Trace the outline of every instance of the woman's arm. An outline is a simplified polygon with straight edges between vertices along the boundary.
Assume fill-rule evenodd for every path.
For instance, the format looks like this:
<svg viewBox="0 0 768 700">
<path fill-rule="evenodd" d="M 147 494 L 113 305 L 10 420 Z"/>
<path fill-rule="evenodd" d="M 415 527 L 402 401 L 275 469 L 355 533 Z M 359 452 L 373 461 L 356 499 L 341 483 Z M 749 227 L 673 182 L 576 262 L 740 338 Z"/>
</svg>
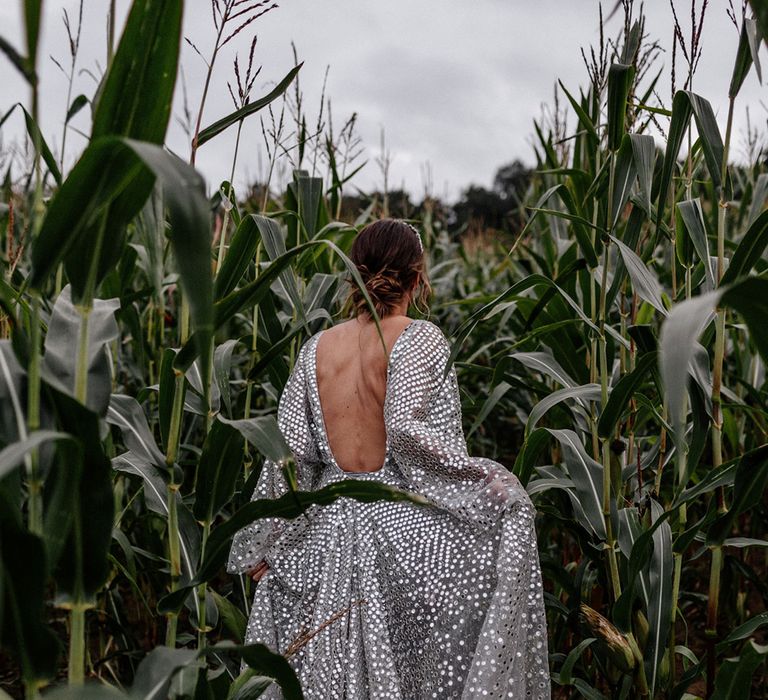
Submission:
<svg viewBox="0 0 768 700">
<path fill-rule="evenodd" d="M 310 490 L 315 471 L 314 467 L 319 460 L 316 444 L 311 430 L 306 377 L 306 349 L 309 343 L 305 342 L 300 350 L 294 367 L 280 397 L 277 414 L 278 426 L 292 452 L 296 465 L 296 474 L 299 490 Z M 288 522 L 283 518 L 266 517 L 255 521 L 237 532 L 234 536 L 227 565 L 227 571 L 234 574 L 245 573 L 257 566 L 270 548 L 281 536 Z M 266 458 L 250 500 L 278 498 L 288 492 L 289 487 L 282 465 Z"/>
</svg>

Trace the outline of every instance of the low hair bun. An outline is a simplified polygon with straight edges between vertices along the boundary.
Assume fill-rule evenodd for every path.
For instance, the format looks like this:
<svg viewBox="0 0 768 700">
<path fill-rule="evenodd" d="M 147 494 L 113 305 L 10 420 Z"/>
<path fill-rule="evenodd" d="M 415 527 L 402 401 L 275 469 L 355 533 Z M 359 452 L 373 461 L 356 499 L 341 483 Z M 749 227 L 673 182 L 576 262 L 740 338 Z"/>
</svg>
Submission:
<svg viewBox="0 0 768 700">
<path fill-rule="evenodd" d="M 431 290 L 426 274 L 424 255 L 421 239 L 416 229 L 403 221 L 392 219 L 382 219 L 366 226 L 358 234 L 352 246 L 350 257 L 355 264 L 378 316 L 382 318 L 394 312 L 406 296 L 413 290 L 413 299 L 419 301 L 425 306 Z M 355 280 L 351 276 L 345 279 L 351 286 L 345 304 L 346 314 L 370 316 L 370 308 Z M 414 288 L 414 284 L 419 288 L 418 293 Z"/>
</svg>

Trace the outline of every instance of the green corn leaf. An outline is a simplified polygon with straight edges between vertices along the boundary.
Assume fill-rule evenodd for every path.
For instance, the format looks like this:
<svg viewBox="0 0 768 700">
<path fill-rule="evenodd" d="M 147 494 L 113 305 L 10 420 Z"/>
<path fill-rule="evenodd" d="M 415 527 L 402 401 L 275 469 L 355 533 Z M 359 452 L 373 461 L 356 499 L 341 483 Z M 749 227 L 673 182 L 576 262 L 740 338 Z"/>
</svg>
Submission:
<svg viewBox="0 0 768 700">
<path fill-rule="evenodd" d="M 633 370 L 622 377 L 611 390 L 608 401 L 602 411 L 598 423 L 598 435 L 603 438 L 609 438 L 624 413 L 628 408 L 629 401 L 632 397 L 643 385 L 647 380 L 650 374 L 655 368 L 658 358 L 656 352 L 648 352 L 641 356 Z"/>
<path fill-rule="evenodd" d="M 768 209 L 755 219 L 742 238 L 732 256 L 729 264 L 722 278 L 721 284 L 726 285 L 735 281 L 739 278 L 750 274 L 753 268 L 761 259 L 768 244 Z"/>
<path fill-rule="evenodd" d="M 638 256 L 637 254 L 614 236 L 609 237 L 617 246 L 632 283 L 633 290 L 637 293 L 639 297 L 651 305 L 663 315 L 668 313 L 662 298 L 662 289 L 658 280 Z"/>
<path fill-rule="evenodd" d="M 160 700 L 169 697 L 170 685 L 174 675 L 197 658 L 198 654 L 195 649 L 182 649 L 159 646 L 153 649 L 143 658 L 136 671 L 131 691 L 131 697 L 146 700 Z"/>
<path fill-rule="evenodd" d="M 599 137 L 595 125 L 586 112 L 582 107 L 567 90 L 561 80 L 558 80 L 558 83 L 565 94 L 578 117 L 580 125 L 595 139 L 599 139 Z"/>
<path fill-rule="evenodd" d="M 746 453 L 739 459 L 734 478 L 733 501 L 728 510 L 717 518 L 708 529 L 706 542 L 708 546 L 721 545 L 730 534 L 739 515 L 752 509 L 762 501 L 762 497 L 768 484 L 768 444 Z"/>
<path fill-rule="evenodd" d="M 711 700 L 731 700 L 737 698 L 746 698 L 752 696 L 753 678 L 756 669 L 764 664 L 768 655 L 768 645 L 761 645 L 750 639 L 743 647 L 738 657 L 725 659 L 718 670 L 715 682 L 715 689 Z"/>
<path fill-rule="evenodd" d="M 605 524 L 602 513 L 602 466 L 588 455 L 578 435 L 573 430 L 563 430 L 547 429 L 549 433 L 557 439 L 560 444 L 568 473 L 575 485 L 575 498 L 569 493 L 574 509 L 582 521 L 582 525 L 601 541 L 605 540 L 606 535 Z"/>
<path fill-rule="evenodd" d="M 768 7 L 763 0 L 750 0 L 750 4 L 757 23 L 759 32 L 765 42 L 768 46 Z"/>
<path fill-rule="evenodd" d="M 686 200 L 677 203 L 677 208 L 680 214 L 686 230 L 697 254 L 704 267 L 705 274 L 711 290 L 715 285 L 715 277 L 709 252 L 708 236 L 700 199 Z"/>
<path fill-rule="evenodd" d="M 67 112 L 65 120 L 65 124 L 68 124 L 75 115 L 80 112 L 83 107 L 89 102 L 88 98 L 84 95 L 80 94 L 73 100 Z"/>
<path fill-rule="evenodd" d="M 746 322 L 753 341 L 764 361 L 768 361 L 768 309 L 763 305 L 754 304 L 755 299 L 768 298 L 768 281 L 756 278 L 746 278 L 708 293 L 676 305 L 669 314 L 661 330 L 659 358 L 661 373 L 678 451 L 684 449 L 683 438 L 684 417 L 682 413 L 689 366 L 696 350 L 696 341 L 706 326 L 714 317 L 716 305 L 728 306 L 740 313 Z"/>
<path fill-rule="evenodd" d="M 36 71 L 38 48 L 38 43 L 40 31 L 42 8 L 42 0 L 24 0 L 24 18 L 28 61 L 33 71 Z"/>
<path fill-rule="evenodd" d="M 759 79 L 761 79 L 758 49 L 759 43 L 759 37 L 756 20 L 745 17 L 741 27 L 739 43 L 728 94 L 730 99 L 734 99 L 737 95 L 742 86 L 751 66 L 754 62 Z"/>
<path fill-rule="evenodd" d="M 197 142 L 198 147 L 202 145 L 231 126 L 242 120 L 246 117 L 262 109 L 282 95 L 294 79 L 303 64 L 303 61 L 296 66 L 280 81 L 276 87 L 265 96 L 248 104 L 200 131 L 198 135 Z"/>
<path fill-rule="evenodd" d="M 196 492 L 193 513 L 198 521 L 210 524 L 219 512 L 233 497 L 236 483 L 242 466 L 244 441 L 240 433 L 230 425 L 220 420 L 216 420 L 207 434 L 197 468 Z"/>
<path fill-rule="evenodd" d="M 214 298 L 218 301 L 233 292 L 242 278 L 249 266 L 253 261 L 261 236 L 260 232 L 253 215 L 246 215 L 242 219 L 231 240 L 226 256 L 216 277 L 214 291 Z"/>
<path fill-rule="evenodd" d="M 37 78 L 34 68 L 30 66 L 30 62 L 24 57 L 4 38 L 0 36 L 0 49 L 21 74 L 22 74 L 30 85 L 35 85 Z"/>
<path fill-rule="evenodd" d="M 733 642 L 742 640 L 753 634 L 756 630 L 768 625 L 768 612 L 763 612 L 756 615 L 734 629 L 722 640 L 716 646 L 718 652 L 724 652 Z"/>
<path fill-rule="evenodd" d="M 60 643 L 58 637 L 44 622 L 47 581 L 46 551 L 43 539 L 24 528 L 18 508 L 4 492 L 0 490 L 0 541 L 4 546 L 0 547 L 0 614 L 0 641 L 5 649 L 13 653 L 19 663 L 22 677 L 29 684 L 53 678 L 56 674 Z"/>
<path fill-rule="evenodd" d="M 168 125 L 175 86 L 181 38 L 181 30 L 184 2 L 177 0 L 134 0 L 131 7 L 119 44 L 94 104 L 92 135 L 92 141 L 105 136 L 121 136 L 157 144 L 163 143 Z"/>
<path fill-rule="evenodd" d="M 644 654 L 645 666 L 650 692 L 652 698 L 659 683 L 659 667 L 666 650 L 672 616 L 672 606 L 678 603 L 672 600 L 673 568 L 672 533 L 668 520 L 664 519 L 652 533 L 653 551 L 650 559 L 648 577 L 650 587 L 647 613 L 649 628 L 648 642 Z M 651 498 L 651 516 L 653 522 L 659 521 L 665 509 L 656 501 Z"/>
<path fill-rule="evenodd" d="M 121 430 L 125 444 L 131 451 L 160 469 L 165 469 L 166 465 L 164 456 L 157 446 L 142 408 L 136 400 L 130 396 L 119 394 L 112 394 L 106 418 L 107 422 L 117 427 Z"/>
<path fill-rule="evenodd" d="M 38 430 L 31 433 L 23 440 L 6 445 L 0 452 L 0 479 L 4 478 L 13 470 L 20 466 L 24 461 L 26 456 L 32 451 L 37 449 L 42 445 L 48 442 L 64 440 L 71 441 L 75 440 L 72 436 L 65 433 L 49 430 Z"/>
<path fill-rule="evenodd" d="M 70 451 L 62 455 L 63 466 L 53 471 L 46 484 L 46 489 L 63 489 L 65 495 L 58 499 L 58 508 L 69 508 L 64 520 L 72 519 L 72 529 L 64 535 L 54 526 L 61 514 L 47 510 L 45 529 L 56 537 L 62 537 L 61 552 L 54 575 L 59 592 L 81 602 L 88 600 L 100 590 L 109 573 L 108 554 L 112 539 L 111 535 L 114 518 L 114 500 L 111 477 L 112 469 L 101 443 L 100 417 L 72 397 L 43 382 L 43 396 L 53 412 L 56 423 L 62 431 L 74 436 L 80 445 L 77 462 Z"/>
<path fill-rule="evenodd" d="M 660 179 L 657 210 L 657 227 L 661 225 L 676 161 L 692 115 L 695 119 L 706 164 L 716 192 L 721 188 L 721 169 L 724 147 L 711 104 L 706 100 L 693 92 L 680 90 L 674 93 L 672 115 L 665 154 Z M 731 196 L 731 183 L 727 175 L 726 190 L 726 199 Z"/>
<path fill-rule="evenodd" d="M 64 256 L 73 291 L 73 301 L 78 304 L 88 292 L 93 293 L 95 286 L 109 270 L 108 263 L 119 258 L 123 249 L 124 227 L 140 210 L 151 193 L 154 178 L 162 183 L 171 226 L 169 237 L 179 271 L 182 289 L 189 301 L 197 351 L 203 358 L 204 386 L 208 388 L 207 374 L 210 364 L 213 307 L 212 300 L 210 215 L 203 180 L 195 170 L 175 156 L 153 144 L 106 136 L 91 143 L 51 203 L 39 235 L 33 244 L 30 283 L 33 288 L 41 289 Z M 121 210 L 110 209 L 110 205 L 135 177 L 142 181 L 142 189 L 131 202 L 122 199 Z"/>
<path fill-rule="evenodd" d="M 45 163 L 57 184 L 60 185 L 62 181 L 62 176 L 55 158 L 52 153 L 38 125 L 35 121 L 32 116 L 21 103 L 16 103 L 7 111 L 0 122 L 0 127 L 17 107 L 21 109 L 24 115 L 26 131 L 34 148 L 39 145 L 40 151 L 40 155 Z"/>
<path fill-rule="evenodd" d="M 551 393 L 536 404 L 531 411 L 526 426 L 526 435 L 535 429 L 538 422 L 550 408 L 566 400 L 574 398 L 578 398 L 584 401 L 599 401 L 601 394 L 601 388 L 599 384 L 588 384 L 583 386 L 573 387 L 568 387 Z"/>
<path fill-rule="evenodd" d="M 615 151 L 619 149 L 626 130 L 625 121 L 628 95 L 634 78 L 635 71 L 634 66 L 621 63 L 615 63 L 610 66 L 608 75 L 607 122 L 608 146 L 610 150 Z"/>
<path fill-rule="evenodd" d="M 629 199 L 631 190 L 637 177 L 633 145 L 629 135 L 625 134 L 622 139 L 616 158 L 614 170 L 614 186 L 609 219 L 609 229 L 613 231 Z"/>
<path fill-rule="evenodd" d="M 219 415 L 219 421 L 237 431 L 266 458 L 277 463 L 286 461 L 292 457 L 292 453 L 273 416 L 264 416 L 253 418 L 234 420 L 227 420 Z"/>
<path fill-rule="evenodd" d="M 653 179 L 656 156 L 656 148 L 653 136 L 646 134 L 633 134 L 629 135 L 631 141 L 634 163 L 638 178 L 640 195 L 638 200 L 648 217 L 651 218 Z"/>
</svg>

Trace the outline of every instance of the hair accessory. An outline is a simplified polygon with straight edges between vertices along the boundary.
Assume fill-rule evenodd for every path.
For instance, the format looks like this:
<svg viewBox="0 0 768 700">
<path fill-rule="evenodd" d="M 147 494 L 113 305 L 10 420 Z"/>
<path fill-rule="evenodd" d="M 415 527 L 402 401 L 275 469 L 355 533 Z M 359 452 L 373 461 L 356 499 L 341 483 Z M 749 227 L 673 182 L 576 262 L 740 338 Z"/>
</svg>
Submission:
<svg viewBox="0 0 768 700">
<path fill-rule="evenodd" d="M 405 221 L 399 220 L 404 224 L 410 228 L 416 235 L 419 244 L 420 250 L 423 254 L 423 245 L 420 233 L 416 227 Z"/>
</svg>

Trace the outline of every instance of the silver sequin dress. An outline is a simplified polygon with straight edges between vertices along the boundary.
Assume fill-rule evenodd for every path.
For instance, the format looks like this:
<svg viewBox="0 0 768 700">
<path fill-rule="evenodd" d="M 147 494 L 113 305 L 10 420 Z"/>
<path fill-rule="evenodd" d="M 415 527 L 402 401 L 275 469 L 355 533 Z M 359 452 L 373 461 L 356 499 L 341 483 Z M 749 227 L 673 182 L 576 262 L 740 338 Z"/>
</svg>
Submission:
<svg viewBox="0 0 768 700">
<path fill-rule="evenodd" d="M 390 352 L 384 412 L 387 435 L 386 457 L 380 470 L 357 473 L 341 470 L 330 451 L 317 388 L 315 354 L 320 331 L 305 341 L 278 404 L 278 424 L 296 459 L 298 488 L 309 491 L 343 479 L 372 479 L 426 496 L 436 507 L 403 502 L 361 502 L 344 496 L 329 505 L 309 507 L 308 518 L 265 518 L 240 530 L 234 538 L 226 570 L 241 574 L 265 558 L 270 568 L 257 584 L 244 642 L 262 642 L 283 654 L 301 636 L 317 631 L 289 657 L 308 700 L 402 700 L 500 698 L 550 698 L 547 634 L 540 566 L 534 526 L 535 508 L 518 479 L 496 461 L 467 454 L 455 368 L 441 382 L 450 347 L 440 328 L 429 320 L 415 319 L 403 330 Z M 252 498 L 280 497 L 289 489 L 278 464 L 266 459 Z M 263 698 L 283 698 L 279 687 L 274 683 Z"/>
</svg>

